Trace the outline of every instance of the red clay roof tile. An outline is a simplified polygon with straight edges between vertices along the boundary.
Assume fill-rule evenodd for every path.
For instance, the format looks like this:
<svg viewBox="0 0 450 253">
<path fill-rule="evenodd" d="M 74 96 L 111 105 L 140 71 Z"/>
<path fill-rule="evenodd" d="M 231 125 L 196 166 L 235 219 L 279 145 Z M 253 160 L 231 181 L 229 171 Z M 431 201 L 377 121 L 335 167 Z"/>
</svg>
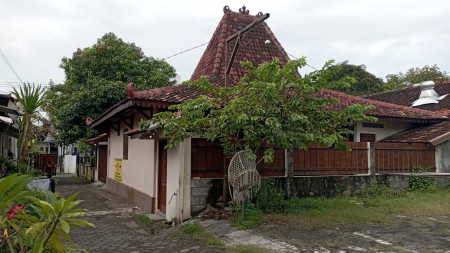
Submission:
<svg viewBox="0 0 450 253">
<path fill-rule="evenodd" d="M 191 77 L 191 80 L 197 80 L 202 76 L 207 76 L 210 82 L 215 85 L 224 86 L 225 58 L 225 44 L 226 38 L 257 19 L 259 17 L 241 13 L 233 12 L 226 8 L 223 9 L 225 13 L 210 41 L 194 72 Z M 229 79 L 231 85 L 237 84 L 240 80 L 247 72 L 244 68 L 240 66 L 240 61 L 250 60 L 256 65 L 273 60 L 276 56 L 283 66 L 289 59 L 289 58 L 281 45 L 265 22 L 262 22 L 244 34 L 241 40 L 241 44 L 231 68 Z M 334 109 L 339 110 L 354 103 L 375 105 L 376 109 L 370 110 L 367 114 L 372 116 L 411 119 L 416 119 L 422 123 L 427 120 L 442 121 L 441 114 L 413 108 L 376 101 L 349 95 L 340 92 L 324 89 L 319 94 L 319 96 L 330 97 L 336 98 L 340 100 L 339 104 L 330 106 L 330 109 Z M 186 85 L 177 85 L 141 91 L 137 91 L 134 84 L 130 83 L 127 88 L 128 99 L 148 100 L 156 102 L 175 103 L 181 103 L 197 97 L 202 93 Z M 271 40 L 269 44 L 263 43 L 267 40 Z M 231 41 L 231 46 L 235 41 Z M 115 106 L 116 107 L 124 101 Z"/>
<path fill-rule="evenodd" d="M 89 144 L 93 144 L 104 141 L 107 141 L 108 138 L 107 133 L 103 133 L 101 134 L 96 136 L 92 138 L 84 140 L 85 143 Z"/>
<path fill-rule="evenodd" d="M 224 85 L 224 75 L 226 67 L 225 58 L 225 49 L 226 39 L 236 32 L 259 18 L 259 15 L 254 16 L 240 12 L 233 12 L 226 8 L 224 15 L 218 25 L 205 51 L 191 77 L 191 80 L 199 80 L 200 76 L 205 76 L 209 78 L 210 82 L 216 85 Z M 240 43 L 240 47 L 238 49 L 229 74 L 230 85 L 234 85 L 238 83 L 243 76 L 247 73 L 247 70 L 240 65 L 240 61 L 250 61 L 257 65 L 262 63 L 271 61 L 275 58 L 279 59 L 282 66 L 290 59 L 266 23 L 262 22 L 243 34 Z M 230 55 L 237 39 L 232 39 L 229 44 L 228 54 Z M 266 44 L 266 39 L 271 42 Z"/>
<path fill-rule="evenodd" d="M 133 91 L 132 98 L 140 99 L 144 99 L 163 102 L 174 103 L 181 103 L 186 101 L 197 97 L 203 93 L 186 85 L 182 84 L 178 85 L 170 86 L 140 91 Z M 135 88 L 134 84 L 130 82 L 126 90 Z"/>
<path fill-rule="evenodd" d="M 438 113 L 420 109 L 403 106 L 359 97 L 354 96 L 350 95 L 340 92 L 328 89 L 323 89 L 319 94 L 320 97 L 333 98 L 337 99 L 341 102 L 335 105 L 330 105 L 329 109 L 341 110 L 350 105 L 355 104 L 373 104 L 376 108 L 372 110 L 367 111 L 366 115 L 378 117 L 388 117 L 409 119 L 430 120 L 443 120 L 442 115 Z"/>
<path fill-rule="evenodd" d="M 363 96 L 363 97 L 368 99 L 381 101 L 405 106 L 410 107 L 414 101 L 418 99 L 421 92 L 420 86 L 413 86 L 400 89 L 381 92 L 367 95 Z M 450 96 L 447 96 L 437 104 L 427 104 L 415 107 L 416 108 L 432 111 L 438 111 L 444 109 L 450 109 Z M 436 83 L 434 88 L 439 96 L 444 95 L 450 93 L 450 80 Z"/>
<path fill-rule="evenodd" d="M 407 142 L 409 143 L 420 142 L 422 143 L 431 142 L 436 139 L 449 133 L 450 131 L 450 122 L 448 120 L 437 124 L 429 125 L 403 131 L 390 136 L 383 139 L 378 142 Z"/>
</svg>

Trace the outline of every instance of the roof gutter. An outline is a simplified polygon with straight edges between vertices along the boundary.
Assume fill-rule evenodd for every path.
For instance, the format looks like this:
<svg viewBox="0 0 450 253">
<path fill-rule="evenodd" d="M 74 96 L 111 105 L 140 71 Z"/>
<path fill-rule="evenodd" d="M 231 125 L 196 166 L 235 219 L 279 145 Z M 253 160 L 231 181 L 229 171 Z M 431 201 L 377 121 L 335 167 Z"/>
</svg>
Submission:
<svg viewBox="0 0 450 253">
<path fill-rule="evenodd" d="M 433 146 L 436 146 L 440 144 L 449 140 L 450 140 L 450 132 L 449 132 L 445 134 L 444 134 L 433 139 L 429 141 Z"/>
</svg>

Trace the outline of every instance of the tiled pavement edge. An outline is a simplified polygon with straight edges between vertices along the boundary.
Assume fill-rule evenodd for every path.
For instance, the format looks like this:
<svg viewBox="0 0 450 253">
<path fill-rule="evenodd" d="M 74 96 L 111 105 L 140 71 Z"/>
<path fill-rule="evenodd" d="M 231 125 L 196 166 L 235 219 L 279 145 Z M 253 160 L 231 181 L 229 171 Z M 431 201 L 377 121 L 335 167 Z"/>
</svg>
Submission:
<svg viewBox="0 0 450 253">
<path fill-rule="evenodd" d="M 194 241 L 174 235 L 178 228 L 174 227 L 165 228 L 157 230 L 141 221 L 133 215 L 140 211 L 122 199 L 107 192 L 102 183 L 91 183 L 81 178 L 66 174 L 57 175 L 57 192 L 67 196 L 75 192 L 79 192 L 77 199 L 83 200 L 79 207 L 88 209 L 88 213 L 82 218 L 95 224 L 95 228 L 73 228 L 70 234 L 72 236 L 73 242 L 92 252 L 131 252 L 135 253 L 148 252 L 225 252 L 224 248 L 205 245 L 204 242 Z M 280 241 L 261 236 L 251 231 L 238 230 L 224 221 L 198 219 L 194 221 L 199 223 L 222 240 L 227 246 L 250 245 L 266 248 L 274 252 L 298 252 L 296 247 Z"/>
<path fill-rule="evenodd" d="M 77 199 L 85 200 L 78 207 L 88 209 L 88 214 L 82 218 L 95 224 L 95 228 L 81 227 L 72 228 L 69 234 L 72 238 L 72 242 L 91 252 L 137 253 L 152 252 L 225 252 L 225 248 L 210 246 L 202 241 L 195 241 L 174 235 L 178 229 L 177 227 L 171 227 L 162 229 L 155 231 L 152 227 L 137 219 L 134 215 L 138 210 L 122 199 L 107 192 L 101 184 L 97 183 L 92 184 L 85 180 L 71 175 L 63 174 L 56 176 L 57 182 L 56 191 L 67 197 L 69 195 L 75 192 L 79 192 Z"/>
</svg>

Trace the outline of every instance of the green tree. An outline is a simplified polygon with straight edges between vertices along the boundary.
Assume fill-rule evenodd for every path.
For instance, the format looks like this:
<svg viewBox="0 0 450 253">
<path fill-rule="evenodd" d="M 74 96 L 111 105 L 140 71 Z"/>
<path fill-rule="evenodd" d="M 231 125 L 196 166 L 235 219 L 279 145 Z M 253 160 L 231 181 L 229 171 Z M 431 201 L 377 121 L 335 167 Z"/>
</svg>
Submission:
<svg viewBox="0 0 450 253">
<path fill-rule="evenodd" d="M 163 128 L 162 136 L 169 138 L 168 147 L 174 147 L 188 136 L 200 136 L 213 141 L 220 139 L 229 157 L 239 150 L 245 150 L 250 159 L 256 160 L 256 149 L 266 146 L 262 159 L 270 164 L 273 160 L 275 146 L 285 149 L 306 149 L 308 144 L 314 143 L 320 145 L 335 145 L 340 148 L 349 149 L 345 144 L 346 140 L 345 135 L 351 133 L 348 127 L 362 120 L 375 120 L 363 114 L 367 110 L 374 107 L 370 105 L 352 105 L 340 111 L 329 109 L 332 105 L 339 102 L 335 99 L 324 98 L 317 96 L 321 89 L 333 87 L 349 86 L 354 79 L 347 77 L 338 80 L 330 81 L 340 68 L 330 67 L 333 62 L 328 62 L 323 68 L 301 77 L 297 77 L 297 68 L 305 66 L 306 62 L 304 58 L 288 62 L 284 68 L 280 68 L 280 64 L 277 59 L 260 65 L 256 67 L 250 62 L 241 63 L 251 71 L 242 78 L 240 83 L 233 87 L 217 87 L 210 84 L 204 76 L 199 82 L 190 82 L 189 86 L 210 94 L 201 96 L 181 104 L 171 106 L 169 111 L 156 114 L 153 119 L 141 122 L 141 128 L 146 129 L 152 124 L 158 124 Z"/>
<path fill-rule="evenodd" d="M 383 90 L 388 90 L 397 89 L 409 86 L 418 83 L 431 80 L 431 81 L 438 82 L 448 80 L 450 79 L 450 77 L 446 71 L 441 71 L 439 67 L 436 64 L 432 66 L 426 65 L 421 68 L 417 67 L 409 69 L 406 73 L 399 72 L 396 74 L 390 74 L 386 76 L 387 82 L 382 86 Z"/>
<path fill-rule="evenodd" d="M 149 89 L 171 85 L 175 82 L 170 80 L 176 76 L 174 68 L 164 61 L 145 56 L 141 48 L 132 43 L 127 43 L 112 33 L 107 33 L 92 46 L 84 49 L 78 49 L 70 58 L 64 57 L 60 66 L 64 70 L 66 77 L 65 83 L 56 85 L 51 84 L 46 96 L 49 101 L 46 108 L 59 135 L 58 141 L 65 144 L 73 143 L 81 139 L 93 136 L 96 132 L 87 128 L 84 121 L 88 117 L 95 118 L 112 106 L 126 97 L 126 84 L 133 81 L 139 89 Z"/>
<path fill-rule="evenodd" d="M 346 76 L 349 76 L 355 79 L 356 81 L 348 87 L 349 86 L 341 87 L 337 87 L 333 89 L 339 91 L 349 94 L 358 96 L 368 94 L 374 93 L 382 91 L 383 80 L 367 71 L 365 65 L 356 65 L 348 64 L 348 61 L 346 61 L 338 64 L 334 67 L 341 69 L 330 79 L 334 81 L 341 79 Z"/>
<path fill-rule="evenodd" d="M 23 117 L 23 124 L 19 124 L 24 127 L 20 131 L 20 135 L 18 148 L 18 152 L 20 156 L 20 160 L 23 160 L 27 155 L 28 146 L 28 142 L 30 134 L 30 130 L 32 125 L 32 118 L 36 116 L 39 108 L 45 104 L 46 100 L 43 95 L 45 91 L 41 86 L 30 85 L 29 83 L 19 87 L 19 90 L 16 90 L 13 86 L 13 94 L 17 99 L 19 105 L 25 113 Z"/>
</svg>

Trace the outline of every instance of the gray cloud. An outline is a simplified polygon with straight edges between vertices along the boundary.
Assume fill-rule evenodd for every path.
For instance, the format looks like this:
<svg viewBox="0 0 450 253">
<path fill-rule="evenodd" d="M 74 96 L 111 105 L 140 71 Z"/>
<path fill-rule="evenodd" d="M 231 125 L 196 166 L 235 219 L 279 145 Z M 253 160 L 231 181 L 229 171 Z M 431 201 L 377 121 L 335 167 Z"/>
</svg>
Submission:
<svg viewBox="0 0 450 253">
<path fill-rule="evenodd" d="M 163 58 L 208 41 L 215 29 L 223 14 L 222 7 L 226 4 L 221 1 L 153 1 L 87 0 L 69 1 L 46 0 L 37 1 L 15 0 L 0 3 L 0 48 L 6 55 L 24 81 L 47 84 L 50 78 L 59 83 L 64 81 L 64 72 L 58 67 L 62 57 L 70 57 L 76 49 L 90 46 L 106 32 L 113 32 L 126 41 L 134 42 L 141 47 L 148 56 Z M 370 72 L 380 77 L 384 77 L 388 74 L 406 70 L 412 67 L 436 64 L 443 70 L 450 71 L 449 57 L 450 27 L 446 13 L 450 6 L 446 0 L 420 1 L 416 0 L 378 1 L 369 0 L 325 1 L 275 1 L 265 2 L 252 0 L 245 3 L 252 15 L 260 11 L 272 14 L 267 22 L 284 47 L 286 51 L 298 57 L 307 56 L 309 64 L 319 68 L 327 59 L 334 59 L 339 62 L 347 60 L 353 64 L 365 64 Z M 175 67 L 184 80 L 189 79 L 205 47 L 203 47 L 166 60 Z M 0 60 L 0 92 L 8 89 L 4 82 L 16 82 L 17 78 L 13 75 L 4 62 Z M 235 12 L 242 6 L 242 2 L 233 0 L 226 3 Z"/>
</svg>

